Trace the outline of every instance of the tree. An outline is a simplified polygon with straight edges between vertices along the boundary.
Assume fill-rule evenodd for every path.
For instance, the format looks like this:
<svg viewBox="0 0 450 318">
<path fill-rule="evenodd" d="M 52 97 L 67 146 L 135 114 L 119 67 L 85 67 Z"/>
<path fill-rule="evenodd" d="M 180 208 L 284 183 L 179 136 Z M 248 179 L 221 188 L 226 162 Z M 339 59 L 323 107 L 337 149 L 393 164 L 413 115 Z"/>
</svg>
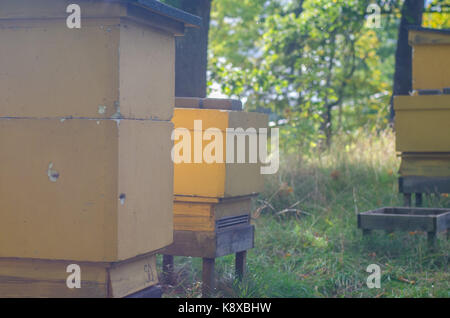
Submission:
<svg viewBox="0 0 450 318">
<path fill-rule="evenodd" d="M 402 15 L 398 33 L 396 56 L 395 72 L 394 79 L 393 96 L 398 95 L 408 95 L 412 88 L 412 49 L 409 45 L 408 40 L 408 29 L 412 26 L 422 26 L 422 18 L 425 5 L 424 0 L 405 0 L 402 9 Z M 395 115 L 393 104 L 393 99 L 391 99 L 390 121 L 393 122 Z"/>
<path fill-rule="evenodd" d="M 367 6 L 371 2 L 363 0 L 243 1 L 222 0 L 214 3 L 211 30 L 211 54 L 210 62 L 211 80 L 220 84 L 223 92 L 245 99 L 247 109 L 272 108 L 272 120 L 279 123 L 281 136 L 286 150 L 298 152 L 317 145 L 323 138 L 329 144 L 333 130 L 343 129 L 344 119 L 356 126 L 362 126 L 372 114 L 379 115 L 382 109 L 388 110 L 392 74 L 388 70 L 394 70 L 390 59 L 396 48 L 382 37 L 382 31 L 365 27 Z M 347 115 L 336 122 L 334 114 L 336 110 Z"/>
<path fill-rule="evenodd" d="M 199 28 L 187 28 L 184 36 L 176 38 L 175 89 L 175 96 L 182 97 L 206 97 L 207 87 L 207 62 L 208 40 L 211 5 L 211 0 L 164 0 L 163 2 L 176 7 L 187 12 L 202 18 L 202 26 Z"/>
</svg>

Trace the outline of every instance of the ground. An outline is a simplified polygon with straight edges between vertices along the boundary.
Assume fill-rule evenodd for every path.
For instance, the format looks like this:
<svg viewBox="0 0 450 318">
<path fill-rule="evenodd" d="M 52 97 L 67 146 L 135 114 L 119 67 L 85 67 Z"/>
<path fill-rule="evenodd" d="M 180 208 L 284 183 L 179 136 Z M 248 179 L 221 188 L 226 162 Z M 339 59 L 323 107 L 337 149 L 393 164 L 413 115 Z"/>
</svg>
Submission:
<svg viewBox="0 0 450 318">
<path fill-rule="evenodd" d="M 216 297 L 450 297 L 450 284 L 449 261 L 450 243 L 444 234 L 439 234 L 437 251 L 431 251 L 427 248 L 426 233 L 415 232 L 407 233 L 397 232 L 390 234 L 378 231 L 366 238 L 357 228 L 356 213 L 387 206 L 401 206 L 403 200 L 397 189 L 397 173 L 400 161 L 395 152 L 393 132 L 389 131 L 370 135 L 363 135 L 334 146 L 330 151 L 305 158 L 299 155 L 282 157 L 283 166 L 278 174 L 267 178 L 266 188 L 255 204 L 252 221 L 256 227 L 255 248 L 249 252 L 247 262 L 247 275 L 241 284 L 234 280 L 233 255 L 217 259 L 216 276 L 218 280 Z M 176 257 L 174 262 L 178 283 L 174 286 L 163 286 L 166 297 L 199 297 L 201 293 L 201 259 Z M 366 270 L 369 264 L 378 264 L 381 269 L 381 288 L 369 289 L 365 283 L 369 274 Z M 426 197 L 424 207 L 450 207 L 450 201 L 447 195 Z"/>
</svg>

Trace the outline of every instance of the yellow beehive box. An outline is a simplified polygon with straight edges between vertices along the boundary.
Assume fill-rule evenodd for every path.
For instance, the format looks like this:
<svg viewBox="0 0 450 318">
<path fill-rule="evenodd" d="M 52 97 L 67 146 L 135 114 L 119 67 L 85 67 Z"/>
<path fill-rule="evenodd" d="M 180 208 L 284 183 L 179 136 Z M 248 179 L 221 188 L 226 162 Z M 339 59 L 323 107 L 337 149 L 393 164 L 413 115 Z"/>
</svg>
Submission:
<svg viewBox="0 0 450 318">
<path fill-rule="evenodd" d="M 450 177 L 450 153 L 402 153 L 402 159 L 400 168 L 400 172 L 401 176 L 408 176 L 431 177 Z"/>
<path fill-rule="evenodd" d="M 122 260 L 162 248 L 172 242 L 173 165 L 170 157 L 172 123 L 160 121 L 126 120 L 115 121 L 111 120 L 51 119 L 0 119 L 0 257 L 41 258 L 101 262 Z"/>
<path fill-rule="evenodd" d="M 263 176 L 261 172 L 261 164 L 258 156 L 256 162 L 250 160 L 250 151 L 253 151 L 253 155 L 258 155 L 258 139 L 267 137 L 259 135 L 259 128 L 267 128 L 268 118 L 265 114 L 212 109 L 175 108 L 174 116 L 172 120 L 177 131 L 183 130 L 189 135 L 175 140 L 174 155 L 180 157 L 179 162 L 175 162 L 174 169 L 174 195 L 212 197 L 217 198 L 248 195 L 259 192 L 263 189 Z M 215 131 L 221 132 L 219 137 L 209 136 L 208 132 Z M 238 152 L 245 158 L 245 163 L 238 163 Z M 227 141 L 230 149 L 234 148 L 234 157 L 230 155 L 231 151 L 227 154 Z M 229 134 L 227 139 L 227 128 L 234 129 L 235 135 Z M 205 154 L 213 154 L 210 161 Z M 227 160 L 227 155 L 233 158 L 233 160 Z M 211 150 L 214 143 L 217 149 Z M 230 145 L 233 138 L 234 147 Z"/>
<path fill-rule="evenodd" d="M 394 106 L 396 113 L 396 149 L 400 152 L 450 152 L 450 95 L 432 95 L 428 96 L 425 95 L 421 96 L 394 96 Z"/>
<path fill-rule="evenodd" d="M 124 262 L 114 263 L 89 263 L 69 261 L 53 261 L 37 259 L 0 259 L 0 297 L 5 298 L 101 298 L 109 297 L 116 298 L 125 297 L 157 284 L 158 280 L 156 269 L 156 255 L 144 255 Z M 75 272 L 73 265 L 78 266 L 80 277 L 80 288 L 69 288 L 66 281 L 75 282 L 70 276 Z"/>
<path fill-rule="evenodd" d="M 443 30 L 419 28 L 409 30 L 409 43 L 413 49 L 412 67 L 413 73 L 412 75 L 413 79 L 412 86 L 414 90 L 433 89 L 441 89 L 450 87 L 450 58 L 450 30 Z"/>
</svg>

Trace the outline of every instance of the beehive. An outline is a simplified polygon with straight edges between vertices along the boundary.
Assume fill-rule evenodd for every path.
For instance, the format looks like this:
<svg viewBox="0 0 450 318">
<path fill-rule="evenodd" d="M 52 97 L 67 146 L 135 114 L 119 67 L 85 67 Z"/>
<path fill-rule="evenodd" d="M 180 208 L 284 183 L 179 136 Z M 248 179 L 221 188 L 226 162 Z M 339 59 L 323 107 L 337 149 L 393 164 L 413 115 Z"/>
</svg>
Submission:
<svg viewBox="0 0 450 318">
<path fill-rule="evenodd" d="M 21 279 L 31 279 L 42 288 L 24 290 L 24 295 L 41 296 L 58 296 L 57 288 L 50 292 L 45 287 L 46 282 L 58 282 L 63 289 L 61 269 L 57 264 L 67 262 L 85 264 L 86 282 L 94 281 L 102 285 L 94 296 L 123 296 L 156 282 L 148 279 L 140 264 L 142 258 L 153 264 L 155 251 L 171 243 L 173 239 L 173 164 L 170 157 L 174 98 L 175 36 L 183 34 L 185 27 L 201 24 L 199 18 L 152 0 L 117 1 L 83 0 L 75 2 L 81 7 L 81 28 L 68 28 L 66 9 L 72 1 L 48 0 L 4 0 L 0 5 L 0 116 L 0 259 L 1 266 L 0 295 L 10 296 L 19 287 Z M 127 277 L 138 277 L 133 284 L 116 275 L 124 270 Z M 35 265 L 42 269 L 41 273 L 26 274 Z M 8 274 L 18 278 L 18 284 L 11 286 Z"/>
<path fill-rule="evenodd" d="M 450 87 L 450 79 L 449 75 L 450 65 L 450 29 L 445 29 L 441 30 L 422 28 L 414 28 L 409 31 L 409 44 L 413 47 L 412 74 L 413 79 L 412 86 L 414 90 L 435 89 L 441 89 Z"/>
<path fill-rule="evenodd" d="M 450 138 L 450 96 L 447 91 L 450 86 L 450 62 L 448 58 L 450 54 L 450 30 L 439 30 L 420 28 L 412 28 L 409 33 L 409 42 L 413 50 L 412 70 L 413 79 L 412 86 L 414 91 L 412 96 L 394 96 L 394 107 L 396 114 L 396 150 L 401 152 L 402 160 L 400 170 L 399 188 L 404 194 L 416 193 L 416 204 L 420 205 L 422 200 L 421 193 L 439 192 L 444 193 L 450 191 Z M 407 204 L 411 197 L 405 196 Z"/>
<path fill-rule="evenodd" d="M 402 152 L 450 152 L 450 121 L 450 95 L 425 95 L 421 96 L 394 96 L 394 105 L 396 113 L 396 150 Z"/>
<path fill-rule="evenodd" d="M 268 151 L 260 142 L 267 142 L 267 116 L 263 114 L 242 112 L 242 102 L 235 100 L 223 99 L 177 98 L 173 121 L 176 133 L 172 136 L 175 141 L 172 157 L 174 161 L 174 243 L 160 251 L 164 254 L 163 265 L 169 281 L 173 267 L 173 256 L 203 257 L 203 280 L 202 291 L 204 296 L 208 296 L 214 287 L 214 259 L 226 255 L 236 253 L 236 272 L 238 277 L 242 277 L 245 267 L 246 251 L 254 247 L 254 227 L 251 223 L 251 215 L 252 199 L 263 187 L 262 165 L 267 163 L 260 150 Z"/>
</svg>

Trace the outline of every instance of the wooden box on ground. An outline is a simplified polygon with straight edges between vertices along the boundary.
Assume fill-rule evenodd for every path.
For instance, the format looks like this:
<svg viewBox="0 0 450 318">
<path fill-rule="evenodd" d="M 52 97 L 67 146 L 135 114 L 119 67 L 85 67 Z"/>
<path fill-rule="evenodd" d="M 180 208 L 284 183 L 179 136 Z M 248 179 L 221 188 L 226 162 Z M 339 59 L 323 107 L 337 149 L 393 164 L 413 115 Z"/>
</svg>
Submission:
<svg viewBox="0 0 450 318">
<path fill-rule="evenodd" d="M 433 95 L 429 96 L 394 96 L 394 106 L 396 113 L 396 150 L 402 152 L 450 152 L 450 95 Z"/>
<path fill-rule="evenodd" d="M 358 214 L 358 227 L 364 230 L 409 231 L 441 232 L 447 230 L 450 226 L 450 209 L 436 209 L 414 208 L 382 208 L 379 209 Z"/>
<path fill-rule="evenodd" d="M 122 262 L 114 263 L 92 263 L 72 261 L 57 261 L 33 259 L 0 258 L 0 297 L 7 297 L 22 298 L 26 297 L 71 298 L 75 297 L 86 298 L 124 297 L 132 295 L 158 283 L 156 268 L 156 255 L 145 255 Z M 72 272 L 67 272 L 68 266 L 74 264 L 79 265 L 81 282 L 80 288 L 68 288 L 67 281 L 73 282 L 69 276 L 73 273 L 73 269 L 69 268 Z"/>
<path fill-rule="evenodd" d="M 181 154 L 180 159 L 190 150 L 190 155 L 186 155 L 186 160 L 180 163 L 175 162 L 174 169 L 174 191 L 175 195 L 193 196 L 219 198 L 226 197 L 242 196 L 260 192 L 263 187 L 263 176 L 260 171 L 261 167 L 260 158 L 258 151 L 259 138 L 267 138 L 259 134 L 259 128 L 267 128 L 268 120 L 265 114 L 212 109 L 176 108 L 172 120 L 176 129 L 184 129 L 189 135 L 187 140 L 180 136 L 179 141 L 175 140 L 175 156 Z M 217 141 L 215 136 L 203 139 L 205 132 L 212 130 L 220 134 Z M 207 161 L 204 153 L 212 153 L 218 159 L 211 162 Z M 229 152 L 229 158 L 233 157 L 232 162 L 227 159 L 227 142 L 230 149 L 234 149 L 234 156 Z M 236 135 L 226 133 L 227 128 L 233 129 L 242 128 L 242 130 L 235 130 Z M 250 162 L 250 151 L 257 156 L 256 161 Z M 244 162 L 238 164 L 238 153 L 243 154 Z M 210 152 L 210 148 L 213 143 L 217 146 L 215 150 Z M 235 143 L 232 148 L 231 139 Z M 196 159 L 196 150 L 198 155 Z"/>
<path fill-rule="evenodd" d="M 409 30 L 409 43 L 413 49 L 412 65 L 413 79 L 412 86 L 414 90 L 435 89 L 441 90 L 450 87 L 450 58 L 450 29 L 443 30 L 422 28 L 418 28 Z"/>
</svg>

